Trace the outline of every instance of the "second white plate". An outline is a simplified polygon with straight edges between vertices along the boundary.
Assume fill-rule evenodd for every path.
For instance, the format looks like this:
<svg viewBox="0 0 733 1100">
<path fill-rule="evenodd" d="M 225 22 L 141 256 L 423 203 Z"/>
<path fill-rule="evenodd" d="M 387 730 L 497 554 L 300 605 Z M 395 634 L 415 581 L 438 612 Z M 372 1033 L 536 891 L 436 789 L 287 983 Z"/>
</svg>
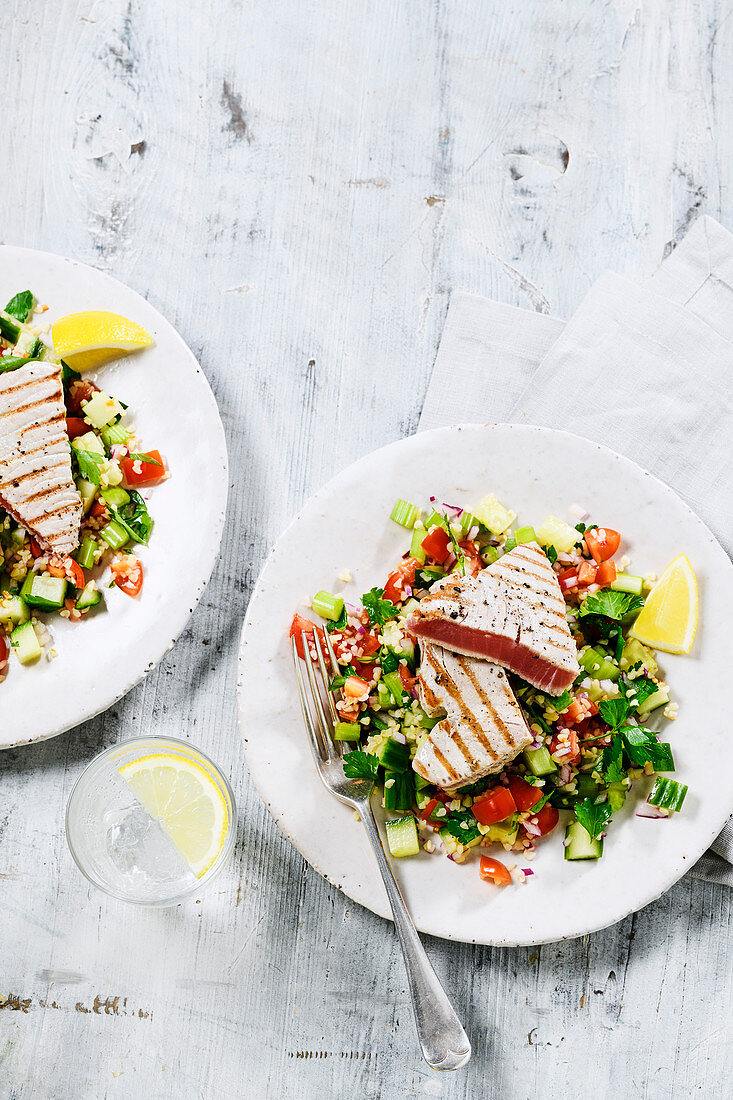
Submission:
<svg viewBox="0 0 733 1100">
<path fill-rule="evenodd" d="M 9 673 L 0 686 L 0 749 L 55 736 L 105 709 L 155 667 L 182 631 L 208 580 L 218 554 L 226 506 L 228 477 L 225 439 L 214 396 L 196 360 L 178 333 L 145 299 L 106 274 L 72 260 L 33 250 L 0 246 L 0 298 L 4 304 L 18 290 L 30 289 L 50 309 L 37 320 L 52 321 L 63 315 L 86 310 L 110 310 L 144 325 L 154 338 L 156 346 L 90 373 L 92 379 L 130 406 L 131 421 L 145 449 L 159 449 L 169 465 L 170 479 L 150 491 L 150 510 L 156 524 L 148 547 L 141 548 L 145 584 L 140 596 L 132 600 L 117 589 L 105 590 L 106 609 L 77 623 L 49 616 L 57 657 L 24 668 L 11 655 Z"/>
</svg>

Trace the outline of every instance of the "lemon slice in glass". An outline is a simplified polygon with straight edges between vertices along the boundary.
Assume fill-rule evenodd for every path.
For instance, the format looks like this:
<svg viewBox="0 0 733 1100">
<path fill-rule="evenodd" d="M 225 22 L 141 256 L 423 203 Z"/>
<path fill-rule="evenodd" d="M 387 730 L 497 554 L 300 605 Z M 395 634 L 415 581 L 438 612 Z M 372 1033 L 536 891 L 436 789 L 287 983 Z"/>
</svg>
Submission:
<svg viewBox="0 0 733 1100">
<path fill-rule="evenodd" d="M 675 654 L 684 654 L 690 651 L 696 632 L 698 620 L 698 591 L 696 578 L 691 563 L 685 554 L 679 554 L 665 569 L 650 593 L 642 609 L 629 631 L 630 635 L 646 645 L 656 649 Z"/>
<path fill-rule="evenodd" d="M 54 352 L 71 368 L 79 372 L 91 369 L 112 358 L 152 345 L 154 340 L 142 326 L 120 315 L 104 311 L 87 311 L 63 316 L 53 324 L 51 331 Z"/>
<path fill-rule="evenodd" d="M 193 760 L 166 753 L 154 753 L 121 766 L 119 773 L 135 797 L 161 826 L 196 876 L 200 878 L 208 871 L 223 848 L 227 833 L 228 821 L 227 804 L 218 786 L 206 770 Z"/>
</svg>

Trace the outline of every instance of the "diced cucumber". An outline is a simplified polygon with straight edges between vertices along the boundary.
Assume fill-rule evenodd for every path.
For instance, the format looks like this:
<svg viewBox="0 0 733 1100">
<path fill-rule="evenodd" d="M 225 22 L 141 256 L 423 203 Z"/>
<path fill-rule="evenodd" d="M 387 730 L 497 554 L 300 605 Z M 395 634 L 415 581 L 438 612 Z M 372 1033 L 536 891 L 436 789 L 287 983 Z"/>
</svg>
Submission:
<svg viewBox="0 0 733 1100">
<path fill-rule="evenodd" d="M 64 605 L 68 583 L 65 578 L 47 577 L 29 572 L 21 590 L 21 597 L 29 606 L 34 607 L 42 611 L 49 611 L 60 610 Z"/>
<path fill-rule="evenodd" d="M 384 708 L 391 708 L 393 705 L 392 697 L 385 683 L 380 679 L 377 685 L 377 696 L 379 704 Z"/>
<path fill-rule="evenodd" d="M 384 809 L 400 812 L 408 811 L 412 806 L 415 800 L 416 792 L 412 770 L 403 772 L 390 772 L 385 782 L 384 793 Z"/>
<path fill-rule="evenodd" d="M 383 643 L 395 657 L 400 658 L 413 659 L 415 651 L 415 644 L 398 622 L 391 621 L 384 624 L 382 628 L 382 637 Z M 383 671 L 391 671 L 385 668 L 383 663 Z"/>
<path fill-rule="evenodd" d="M 658 674 L 658 666 L 654 654 L 651 650 L 636 639 L 632 638 L 626 642 L 619 662 L 621 669 L 628 670 L 640 664 L 647 669 L 647 675 L 654 679 Z"/>
<path fill-rule="evenodd" d="M 672 811 L 679 811 L 683 804 L 689 787 L 675 780 L 664 777 L 658 777 L 647 800 L 649 804 Z"/>
<path fill-rule="evenodd" d="M 409 556 L 417 560 L 420 564 L 424 564 L 427 556 L 422 547 L 422 542 L 427 533 L 423 526 L 413 528 L 411 544 L 409 551 Z"/>
<path fill-rule="evenodd" d="M 21 332 L 21 324 L 9 314 L 3 310 L 0 310 L 0 334 L 3 338 L 11 343 L 15 344 L 19 337 Z"/>
<path fill-rule="evenodd" d="M 410 762 L 410 751 L 408 746 L 397 741 L 392 738 L 388 738 L 378 750 L 376 754 L 379 761 L 387 770 L 395 772 L 405 772 L 409 768 Z"/>
<path fill-rule="evenodd" d="M 578 655 L 578 662 L 584 670 L 588 672 L 591 677 L 597 680 L 607 679 L 615 681 L 621 676 L 621 670 L 602 650 L 589 646 L 585 646 Z"/>
<path fill-rule="evenodd" d="M 573 527 L 556 517 L 550 515 L 537 529 L 537 541 L 543 546 L 553 546 L 558 553 L 569 553 L 575 546 L 579 539 L 579 534 Z"/>
<path fill-rule="evenodd" d="M 384 683 L 389 692 L 394 705 L 402 705 L 405 701 L 407 697 L 398 671 L 393 671 L 384 674 L 380 683 Z"/>
<path fill-rule="evenodd" d="M 579 800 L 589 797 L 594 798 L 599 793 L 600 785 L 595 781 L 589 773 L 579 773 L 576 780 L 577 788 L 577 795 Z"/>
<path fill-rule="evenodd" d="M 114 509 L 118 509 L 129 503 L 130 499 L 129 493 L 123 489 L 118 487 L 111 487 L 101 491 L 101 496 L 108 505 Z"/>
<path fill-rule="evenodd" d="M 71 448 L 78 451 L 91 451 L 104 456 L 104 447 L 101 441 L 93 431 L 89 431 L 71 441 Z"/>
<path fill-rule="evenodd" d="M 386 833 L 389 850 L 391 855 L 398 858 L 419 854 L 419 844 L 417 828 L 415 820 L 411 815 L 398 819 L 386 821 Z"/>
<path fill-rule="evenodd" d="M 564 856 L 566 860 L 583 860 L 600 858 L 603 853 L 603 839 L 592 840 L 588 832 L 576 819 L 566 826 Z"/>
<path fill-rule="evenodd" d="M 312 599 L 312 607 L 315 612 L 323 617 L 332 621 L 337 621 L 340 617 L 344 608 L 344 601 L 342 596 L 335 595 L 324 590 L 320 590 Z M 113 490 L 119 492 L 123 490 Z"/>
<path fill-rule="evenodd" d="M 554 773 L 558 770 L 556 763 L 552 758 L 546 746 L 542 745 L 540 748 L 524 750 L 523 756 L 532 773 L 538 777 Z"/>
<path fill-rule="evenodd" d="M 114 550 L 120 549 L 129 541 L 129 533 L 118 523 L 113 519 L 100 530 L 99 534 L 108 544 Z"/>
<path fill-rule="evenodd" d="M 28 621 L 30 614 L 28 606 L 22 598 L 18 595 L 9 595 L 5 597 L 0 596 L 0 622 L 17 626 Z"/>
<path fill-rule="evenodd" d="M 519 814 L 513 814 L 504 821 L 489 826 L 488 832 L 484 834 L 484 838 L 488 841 L 504 844 L 513 844 L 517 836 L 519 824 Z"/>
<path fill-rule="evenodd" d="M 644 701 L 639 711 L 640 715 L 646 716 L 654 710 L 668 703 L 670 698 L 669 693 L 669 688 L 665 685 L 660 685 L 655 692 Z"/>
<path fill-rule="evenodd" d="M 472 512 L 476 517 L 493 535 L 500 535 L 509 528 L 516 517 L 515 513 L 505 508 L 492 493 L 482 499 Z"/>
<path fill-rule="evenodd" d="M 98 605 L 102 599 L 102 595 L 96 584 L 93 580 L 87 583 L 85 587 L 75 601 L 76 608 L 81 611 Z"/>
<path fill-rule="evenodd" d="M 609 587 L 614 590 L 631 593 L 640 596 L 642 595 L 644 582 L 642 577 L 637 576 L 624 573 L 618 573 L 616 577 L 611 583 Z"/>
<path fill-rule="evenodd" d="M 517 545 L 529 542 L 536 541 L 537 538 L 535 530 L 532 526 L 526 525 L 515 530 L 514 536 Z"/>
<path fill-rule="evenodd" d="M 36 660 L 42 655 L 42 649 L 32 623 L 30 621 L 26 621 L 14 629 L 10 636 L 11 646 L 14 650 L 20 663 L 27 664 Z"/>
<path fill-rule="evenodd" d="M 36 333 L 33 333 L 30 328 L 23 328 L 19 333 L 18 338 L 13 349 L 13 354 L 19 356 L 25 356 L 30 358 L 34 358 L 38 355 L 40 341 Z"/>
<path fill-rule="evenodd" d="M 101 390 L 94 393 L 91 399 L 82 404 L 83 415 L 92 425 L 98 429 L 104 428 L 124 412 L 122 406 L 105 392 Z"/>
<path fill-rule="evenodd" d="M 92 482 L 82 478 L 78 478 L 76 482 L 77 489 L 81 497 L 84 516 L 87 514 L 92 505 L 96 491 L 96 487 Z"/>
<path fill-rule="evenodd" d="M 517 541 L 514 535 L 511 535 L 505 539 L 504 550 L 507 553 L 516 548 Z"/>
<path fill-rule="evenodd" d="M 429 781 L 425 779 L 421 776 L 415 772 L 414 778 L 415 786 L 417 791 L 419 792 L 430 786 Z"/>
<path fill-rule="evenodd" d="M 398 498 L 395 502 L 390 515 L 390 519 L 401 526 L 410 529 L 414 527 L 416 521 L 420 515 L 420 510 L 413 504 L 407 501 Z"/>
</svg>

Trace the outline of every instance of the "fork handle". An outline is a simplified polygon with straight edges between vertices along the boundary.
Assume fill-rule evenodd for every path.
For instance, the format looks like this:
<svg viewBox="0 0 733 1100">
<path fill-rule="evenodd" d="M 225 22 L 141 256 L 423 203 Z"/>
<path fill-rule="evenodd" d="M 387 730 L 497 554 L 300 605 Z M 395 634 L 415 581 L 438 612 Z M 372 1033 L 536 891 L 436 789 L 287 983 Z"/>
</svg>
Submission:
<svg viewBox="0 0 733 1100">
<path fill-rule="evenodd" d="M 471 1056 L 471 1044 L 451 1003 L 429 961 L 394 876 L 383 847 L 371 806 L 366 804 L 360 816 L 373 848 L 391 906 L 405 964 L 419 1042 L 425 1059 L 432 1068 L 442 1070 L 458 1069 L 467 1063 Z"/>
</svg>

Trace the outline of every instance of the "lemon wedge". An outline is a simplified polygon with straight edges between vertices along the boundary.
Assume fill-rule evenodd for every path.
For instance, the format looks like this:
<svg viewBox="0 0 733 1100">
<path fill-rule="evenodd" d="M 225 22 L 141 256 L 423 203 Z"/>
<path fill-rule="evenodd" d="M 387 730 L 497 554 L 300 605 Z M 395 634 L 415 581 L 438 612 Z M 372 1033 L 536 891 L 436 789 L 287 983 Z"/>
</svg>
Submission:
<svg viewBox="0 0 733 1100">
<path fill-rule="evenodd" d="M 665 569 L 650 593 L 643 608 L 628 633 L 647 646 L 674 654 L 684 654 L 690 651 L 696 632 L 698 620 L 698 590 L 696 578 L 691 563 L 685 554 L 679 554 Z"/>
<path fill-rule="evenodd" d="M 91 369 L 109 360 L 153 344 L 152 336 L 142 326 L 118 314 L 102 311 L 88 311 L 63 316 L 53 324 L 51 331 L 54 352 L 73 369 L 79 372 Z"/>
<path fill-rule="evenodd" d="M 195 761 L 166 753 L 154 753 L 121 766 L 119 773 L 135 797 L 161 826 L 196 876 L 201 878 L 215 861 L 225 842 L 228 825 L 227 804 L 218 786 L 206 770 Z"/>
</svg>

